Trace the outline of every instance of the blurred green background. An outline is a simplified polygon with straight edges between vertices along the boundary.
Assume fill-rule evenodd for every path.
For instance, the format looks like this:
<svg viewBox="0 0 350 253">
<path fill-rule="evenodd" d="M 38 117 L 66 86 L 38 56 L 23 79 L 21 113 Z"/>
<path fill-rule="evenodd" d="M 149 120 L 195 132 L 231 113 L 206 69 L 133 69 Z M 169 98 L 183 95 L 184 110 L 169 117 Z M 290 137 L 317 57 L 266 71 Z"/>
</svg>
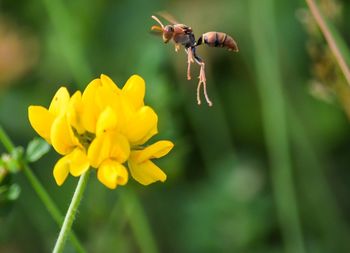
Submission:
<svg viewBox="0 0 350 253">
<path fill-rule="evenodd" d="M 73 228 L 87 252 L 235 252 L 239 253 L 288 252 L 350 252 L 350 202 L 348 198 L 350 191 L 350 160 L 349 89 L 303 1 L 254 0 L 188 1 L 131 0 L 118 1 L 0 0 L 0 123 L 17 146 L 25 146 L 36 134 L 29 124 L 27 117 L 27 107 L 32 104 L 47 106 L 58 87 L 65 84 L 71 92 L 85 87 L 89 81 L 103 73 L 108 75 L 121 87 L 131 74 L 137 73 L 147 81 L 146 100 L 159 114 L 159 139 L 171 139 L 175 144 L 174 151 L 156 163 L 169 175 L 166 182 L 143 187 L 131 179 L 127 185 L 111 191 L 98 182 L 93 171 Z M 8 178 L 6 182 L 16 183 L 22 190 L 17 200 L 0 202 L 0 252 L 50 252 L 60 231 L 22 172 Z M 186 53 L 182 50 L 176 54 L 172 44 L 164 45 L 160 37 L 152 36 L 149 30 L 156 23 L 149 17 L 162 9 L 172 13 L 179 21 L 192 27 L 197 38 L 206 31 L 223 31 L 234 37 L 240 49 L 239 54 L 202 45 L 197 51 L 206 63 L 208 91 L 214 105 L 211 109 L 204 103 L 198 107 L 196 103 L 196 91 L 199 68 L 193 64 L 191 81 L 186 80 Z M 56 186 L 51 169 L 59 156 L 53 151 L 32 165 L 32 169 L 64 214 L 78 181 L 71 176 L 62 187 Z M 350 2 L 345 0 L 319 0 L 321 10 L 349 45 Z M 65 252 L 75 252 L 69 241 Z M 4 146 L 0 145 L 0 153 L 5 152 Z"/>
</svg>

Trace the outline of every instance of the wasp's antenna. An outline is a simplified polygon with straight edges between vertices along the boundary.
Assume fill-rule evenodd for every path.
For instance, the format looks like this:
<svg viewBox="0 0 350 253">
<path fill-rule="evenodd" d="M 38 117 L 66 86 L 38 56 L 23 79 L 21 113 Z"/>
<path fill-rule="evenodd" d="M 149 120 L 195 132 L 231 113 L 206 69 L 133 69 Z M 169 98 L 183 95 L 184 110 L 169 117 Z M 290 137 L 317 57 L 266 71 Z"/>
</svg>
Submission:
<svg viewBox="0 0 350 253">
<path fill-rule="evenodd" d="M 153 19 L 161 25 L 162 29 L 164 29 L 164 25 L 162 23 L 156 16 L 152 15 L 151 18 Z"/>
</svg>

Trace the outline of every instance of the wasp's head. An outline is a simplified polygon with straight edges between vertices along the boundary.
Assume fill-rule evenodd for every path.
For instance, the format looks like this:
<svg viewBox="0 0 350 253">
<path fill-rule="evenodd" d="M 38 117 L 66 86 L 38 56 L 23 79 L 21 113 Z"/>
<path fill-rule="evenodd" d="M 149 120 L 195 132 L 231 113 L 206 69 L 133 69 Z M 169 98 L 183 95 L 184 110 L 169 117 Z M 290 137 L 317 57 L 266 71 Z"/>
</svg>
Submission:
<svg viewBox="0 0 350 253">
<path fill-rule="evenodd" d="M 173 25 L 166 25 L 165 27 L 164 25 L 163 32 L 163 39 L 164 43 L 166 43 L 173 37 L 174 29 Z"/>
</svg>

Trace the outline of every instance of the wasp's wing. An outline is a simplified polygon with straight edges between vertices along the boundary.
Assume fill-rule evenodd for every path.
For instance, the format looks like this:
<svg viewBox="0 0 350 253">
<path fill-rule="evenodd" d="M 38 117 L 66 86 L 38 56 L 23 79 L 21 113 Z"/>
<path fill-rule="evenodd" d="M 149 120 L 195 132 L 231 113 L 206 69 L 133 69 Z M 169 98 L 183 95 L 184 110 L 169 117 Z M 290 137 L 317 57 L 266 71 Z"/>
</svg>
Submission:
<svg viewBox="0 0 350 253">
<path fill-rule="evenodd" d="M 174 16 L 168 12 L 166 11 L 160 11 L 156 13 L 158 14 L 157 15 L 161 16 L 164 19 L 170 23 L 174 25 L 175 24 L 179 24 L 179 23 L 175 17 L 174 19 Z"/>
</svg>

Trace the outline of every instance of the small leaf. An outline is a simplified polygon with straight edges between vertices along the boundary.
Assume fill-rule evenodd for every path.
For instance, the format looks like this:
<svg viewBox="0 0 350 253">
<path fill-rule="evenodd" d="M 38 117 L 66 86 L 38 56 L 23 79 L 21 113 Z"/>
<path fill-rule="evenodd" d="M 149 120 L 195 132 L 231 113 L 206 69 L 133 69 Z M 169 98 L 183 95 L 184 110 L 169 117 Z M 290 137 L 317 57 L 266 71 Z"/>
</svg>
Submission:
<svg viewBox="0 0 350 253">
<path fill-rule="evenodd" d="M 19 197 L 21 190 L 20 186 L 16 184 L 12 184 L 9 188 L 7 192 L 7 200 L 12 201 L 16 200 Z"/>
<path fill-rule="evenodd" d="M 50 150 L 50 145 L 44 140 L 40 138 L 35 138 L 37 139 L 33 139 L 28 145 L 26 152 L 26 160 L 29 162 L 34 162 L 38 160 Z"/>
<path fill-rule="evenodd" d="M 13 160 L 14 159 L 18 160 L 22 159 L 23 155 L 24 152 L 23 147 L 19 146 L 17 147 L 16 147 L 12 150 L 10 154 L 11 154 Z"/>
<path fill-rule="evenodd" d="M 12 173 L 17 173 L 21 168 L 19 161 L 21 161 L 21 160 L 23 156 L 23 148 L 21 147 L 16 147 L 16 148 L 12 150 L 10 154 L 2 154 L 1 158 L 3 165 L 3 167 L 7 172 Z"/>
</svg>

